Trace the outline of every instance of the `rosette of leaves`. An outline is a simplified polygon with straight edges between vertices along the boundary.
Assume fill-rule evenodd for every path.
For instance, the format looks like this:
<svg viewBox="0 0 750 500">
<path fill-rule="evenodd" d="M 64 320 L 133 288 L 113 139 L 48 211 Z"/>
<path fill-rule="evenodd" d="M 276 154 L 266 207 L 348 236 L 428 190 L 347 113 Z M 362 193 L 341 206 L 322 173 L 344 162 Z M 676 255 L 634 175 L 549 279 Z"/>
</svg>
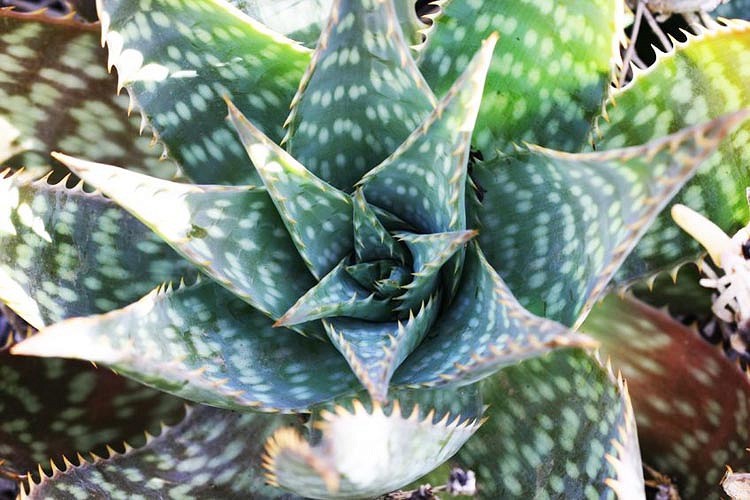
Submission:
<svg viewBox="0 0 750 500">
<path fill-rule="evenodd" d="M 747 114 L 738 106 L 691 126 L 652 135 L 631 146 L 581 154 L 606 95 L 618 52 L 622 5 L 612 2 L 575 2 L 565 6 L 445 1 L 429 26 L 415 16 L 413 1 L 335 0 L 323 22 L 318 1 L 300 7 L 308 49 L 221 1 L 97 1 L 106 56 L 98 50 L 97 27 L 1 10 L 0 124 L 10 131 L 0 152 L 9 169 L 0 183 L 0 299 L 41 332 L 12 347 L 13 354 L 84 359 L 197 404 L 178 424 L 122 452 L 64 462 L 31 484 L 30 496 L 73 494 L 277 497 L 289 491 L 308 497 L 369 497 L 400 488 L 444 462 L 470 440 L 459 458 L 476 468 L 481 491 L 488 496 L 549 494 L 580 496 L 643 495 L 635 422 L 623 381 L 586 351 L 592 340 L 575 332 L 618 268 L 667 203 Z M 49 152 L 94 191 L 53 177 L 39 178 L 20 166 L 46 168 Z M 502 454 L 471 439 L 482 418 L 482 390 L 493 404 L 484 416 Z M 137 134 L 150 127 L 170 164 L 159 163 Z M 242 2 L 249 14 L 276 12 L 269 2 Z M 129 103 L 110 94 L 114 87 L 128 89 Z M 304 426 L 292 413 L 312 415 Z M 139 109 L 142 122 L 123 111 Z M 116 82 L 103 68 L 116 67 Z"/>
</svg>

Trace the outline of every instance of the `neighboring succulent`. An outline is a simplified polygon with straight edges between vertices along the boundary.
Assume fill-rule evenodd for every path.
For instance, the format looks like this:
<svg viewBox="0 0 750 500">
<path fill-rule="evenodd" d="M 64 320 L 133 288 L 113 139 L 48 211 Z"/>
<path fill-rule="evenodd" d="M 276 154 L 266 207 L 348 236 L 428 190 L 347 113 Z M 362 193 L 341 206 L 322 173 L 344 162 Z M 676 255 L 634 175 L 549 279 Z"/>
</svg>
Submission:
<svg viewBox="0 0 750 500">
<path fill-rule="evenodd" d="M 405 487 L 461 451 L 454 460 L 475 472 L 478 494 L 488 498 L 543 496 L 636 498 L 645 494 L 636 424 L 624 380 L 588 351 L 596 342 L 576 332 L 626 259 L 617 281 L 628 284 L 685 261 L 696 248 L 661 228 L 658 216 L 676 193 L 724 215 L 724 227 L 739 223 L 735 203 L 715 203 L 711 190 L 736 188 L 750 177 L 743 164 L 725 181 L 710 162 L 693 178 L 703 160 L 740 165 L 747 150 L 747 90 L 740 70 L 738 91 L 708 71 L 700 85 L 668 80 L 684 66 L 698 74 L 693 51 L 750 57 L 750 26 L 737 22 L 696 38 L 610 96 L 623 28 L 623 2 L 438 2 L 426 25 L 416 14 L 414 0 L 333 0 L 325 22 L 320 0 L 294 6 L 258 0 L 234 3 L 269 21 L 283 12 L 300 22 L 278 24 L 279 34 L 221 0 L 98 0 L 102 41 L 131 102 L 113 96 L 93 25 L 0 9 L 0 161 L 9 167 L 0 184 L 0 299 L 40 332 L 10 347 L 13 354 L 84 359 L 196 404 L 157 436 L 90 459 L 57 457 L 96 450 L 115 439 L 132 440 L 132 426 L 150 427 L 158 419 L 174 422 L 178 398 L 122 382 L 108 406 L 96 400 L 110 372 L 57 361 L 0 356 L 13 381 L 8 394 L 26 394 L 21 373 L 39 373 L 44 388 L 70 378 L 69 389 L 46 411 L 46 401 L 0 409 L 5 446 L 0 449 L 8 474 L 28 472 L 39 454 L 59 460 L 27 481 L 30 497 L 94 496 L 283 497 L 286 491 L 315 498 L 373 497 Z M 618 349 L 607 344 L 626 325 L 597 320 L 611 302 L 596 307 L 586 326 L 617 360 Z M 73 437 L 45 446 L 42 432 L 69 426 L 35 424 L 34 415 L 82 420 Z M 156 156 L 137 134 L 148 126 L 165 150 Z M 152 402 L 153 410 L 125 422 L 132 401 Z M 710 84 L 721 85 L 729 98 L 710 102 Z M 609 122 L 592 128 L 604 102 Z M 126 117 L 124 107 L 140 110 L 141 124 Z M 96 192 L 69 180 L 66 168 Z M 283 35 L 298 35 L 313 51 Z M 121 418 L 90 419 L 101 411 Z M 108 433 L 89 432 L 111 422 Z"/>
</svg>

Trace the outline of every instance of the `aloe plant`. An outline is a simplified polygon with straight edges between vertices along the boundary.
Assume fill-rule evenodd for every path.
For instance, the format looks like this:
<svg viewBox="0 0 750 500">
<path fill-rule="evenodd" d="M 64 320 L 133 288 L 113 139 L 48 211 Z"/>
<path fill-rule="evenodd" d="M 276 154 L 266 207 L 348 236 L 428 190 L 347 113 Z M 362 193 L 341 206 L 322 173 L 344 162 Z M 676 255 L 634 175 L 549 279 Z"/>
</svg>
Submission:
<svg viewBox="0 0 750 500">
<path fill-rule="evenodd" d="M 746 94 L 741 79 L 723 81 L 695 62 L 718 56 L 725 66 L 747 56 L 750 27 L 738 22 L 692 38 L 615 93 L 624 4 L 604 0 L 532 5 L 524 2 L 443 2 L 426 18 L 417 17 L 413 0 L 345 0 L 301 2 L 289 15 L 299 18 L 270 28 L 249 15 L 271 22 L 287 5 L 268 2 L 98 0 L 99 26 L 0 9 L 0 127 L 7 131 L 0 145 L 0 159 L 8 168 L 0 182 L 0 299 L 36 330 L 0 357 L 12 377 L 8 394 L 34 393 L 23 388 L 21 373 L 38 373 L 44 387 L 65 379 L 71 390 L 55 401 L 0 408 L 4 422 L 1 472 L 24 479 L 28 497 L 88 496 L 281 497 L 289 493 L 316 498 L 373 497 L 405 487 L 450 459 L 476 473 L 480 495 L 488 498 L 542 496 L 637 498 L 644 493 L 636 418 L 624 379 L 592 352 L 610 328 L 594 322 L 608 304 L 596 306 L 612 280 L 630 284 L 698 256 L 695 244 L 665 229 L 664 209 L 678 192 L 728 227 L 741 223 L 736 204 L 716 201 L 714 191 L 746 184 Z M 46 427 L 31 416 L 57 414 L 81 421 L 74 433 L 44 447 Z M 115 409 L 99 408 L 97 382 L 112 376 L 108 369 L 151 388 L 122 383 L 111 389 Z M 154 409 L 130 420 L 87 418 L 100 411 L 127 415 L 133 401 L 148 401 Z M 682 71 L 701 78 L 707 86 L 669 80 Z M 56 358 L 87 360 L 97 365 L 76 376 L 77 365 Z M 145 439 L 133 442 L 133 425 L 152 429 Z M 53 459 L 50 467 L 30 472 L 42 455 Z M 709 101 L 713 84 L 728 96 L 720 102 Z M 720 177 L 721 165 L 736 165 L 729 179 Z M 192 402 L 180 418 L 173 409 L 185 400 Z M 143 130 L 150 130 L 158 149 L 149 148 Z M 174 425 L 153 431 L 158 419 Z M 127 439 L 119 449 L 100 447 Z"/>
</svg>

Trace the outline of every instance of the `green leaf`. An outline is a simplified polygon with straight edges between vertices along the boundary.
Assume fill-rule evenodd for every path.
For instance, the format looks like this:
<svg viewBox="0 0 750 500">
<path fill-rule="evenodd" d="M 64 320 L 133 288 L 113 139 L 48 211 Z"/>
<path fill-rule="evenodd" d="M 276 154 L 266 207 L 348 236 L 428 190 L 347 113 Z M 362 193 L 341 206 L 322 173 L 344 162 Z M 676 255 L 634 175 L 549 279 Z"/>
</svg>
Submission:
<svg viewBox="0 0 750 500">
<path fill-rule="evenodd" d="M 676 480 L 683 498 L 699 498 L 718 497 L 721 493 L 719 482 L 727 464 L 738 471 L 750 468 L 750 455 L 745 450 L 750 434 L 747 424 L 749 416 L 747 402 L 750 395 L 750 384 L 746 375 L 717 348 L 704 341 L 695 330 L 686 327 L 662 312 L 631 298 L 621 299 L 610 294 L 593 311 L 581 329 L 601 342 L 603 352 L 611 358 L 614 366 L 622 371 L 631 390 L 644 462 Z"/>
<path fill-rule="evenodd" d="M 719 6 L 713 11 L 711 13 L 713 17 L 722 17 L 732 19 L 750 19 L 750 0 L 732 0 Z"/>
<path fill-rule="evenodd" d="M 328 24 L 321 36 L 318 45 L 292 104 L 292 110 L 287 121 L 289 129 L 285 140 L 288 151 L 317 176 L 348 193 L 363 174 L 382 161 L 404 141 L 434 107 L 435 99 L 412 58 L 397 18 L 392 0 L 334 0 Z"/>
<path fill-rule="evenodd" d="M 660 56 L 657 64 L 645 71 L 637 71 L 632 82 L 620 91 L 614 93 L 606 108 L 607 121 L 600 120 L 598 137 L 594 138 L 599 149 L 638 144 L 723 115 L 727 113 L 750 107 L 750 95 L 746 83 L 750 77 L 750 24 L 738 20 L 726 27 L 704 32 L 699 36 L 690 36 L 687 43 L 678 45 L 673 53 Z M 748 219 L 745 189 L 750 183 L 750 148 L 748 144 L 749 125 L 745 124 L 730 137 L 673 199 L 700 212 L 730 234 L 742 227 Z M 650 228 L 624 266 L 617 279 L 621 282 L 653 274 L 657 270 L 668 270 L 680 262 L 695 259 L 701 252 L 699 245 L 673 224 L 666 209 Z"/>
<path fill-rule="evenodd" d="M 11 348 L 14 354 L 65 357 L 83 359 L 106 365 L 138 381 L 194 401 L 231 409 L 273 411 L 303 411 L 311 405 L 351 391 L 357 385 L 341 357 L 330 344 L 304 338 L 287 329 L 273 327 L 272 321 L 213 282 L 207 281 L 188 286 L 159 288 L 132 305 L 104 315 L 71 319 L 51 326 Z"/>
<path fill-rule="evenodd" d="M 38 474 L 38 465 L 47 473 L 52 473 L 50 461 L 62 466 L 64 456 L 75 457 L 78 452 L 106 453 L 106 446 L 111 444 L 119 448 L 123 440 L 133 444 L 143 443 L 144 431 L 157 432 L 161 421 L 176 422 L 183 417 L 183 401 L 128 380 L 104 369 L 97 369 L 90 364 L 69 360 L 31 358 L 12 356 L 7 353 L 0 354 L 0 455 L 5 461 L 2 468 L 14 470 L 18 474 Z"/>
<path fill-rule="evenodd" d="M 92 163 L 55 153 L 56 158 L 64 163 L 86 182 L 94 186 L 137 217 L 183 256 L 235 294 L 275 319 L 280 316 L 314 283 L 282 225 L 272 201 L 265 189 L 256 187 L 204 186 L 177 183 L 153 178 L 108 165 Z"/>
<path fill-rule="evenodd" d="M 377 404 L 369 411 L 358 401 L 354 402 L 352 411 L 338 406 L 334 412 L 324 411 L 315 426 L 322 434 L 320 441 L 313 446 L 292 429 L 282 428 L 271 437 L 266 448 L 267 454 L 266 465 L 271 483 L 305 496 L 319 498 L 371 498 L 399 488 L 429 471 L 453 455 L 476 430 L 480 424 L 476 419 L 466 419 L 460 415 L 446 414 L 437 420 L 433 411 L 425 418 L 420 418 L 419 409 L 416 405 L 410 415 L 403 414 L 398 400 L 386 411 Z"/>
<path fill-rule="evenodd" d="M 436 233 L 466 229 L 465 190 L 467 171 L 466 167 L 470 148 L 470 140 L 481 96 L 481 91 L 497 36 L 492 36 L 487 39 L 466 70 L 456 81 L 451 89 L 427 118 L 385 161 L 366 174 L 358 184 L 369 202 L 394 214 L 414 227 L 419 233 Z"/>
<path fill-rule="evenodd" d="M 475 52 L 486 37 L 496 31 L 500 33 L 500 41 L 490 69 L 472 143 L 481 150 L 486 159 L 494 157 L 497 150 L 508 152 L 523 141 L 567 151 L 577 151 L 585 144 L 592 120 L 599 112 L 619 48 L 618 41 L 623 26 L 619 25 L 621 3 L 604 0 L 586 0 L 529 2 L 524 0 L 488 1 L 449 0 L 441 3 L 441 12 L 435 20 L 436 26 L 429 34 L 427 45 L 420 60 L 420 68 L 437 95 L 443 95 L 453 80 L 466 68 L 469 62 L 467 55 Z"/>
<path fill-rule="evenodd" d="M 558 323 L 532 315 L 518 303 L 503 281 L 488 263 L 475 243 L 470 243 L 467 250 L 462 280 L 454 299 L 432 329 L 429 336 L 422 344 L 406 361 L 394 378 L 395 384 L 415 386 L 431 386 L 448 383 L 455 385 L 463 385 L 482 379 L 503 367 L 530 357 L 538 356 L 556 347 L 591 345 L 587 338 L 573 333 Z"/>
<path fill-rule="evenodd" d="M 277 141 L 281 139 L 283 120 L 297 85 L 310 59 L 308 50 L 273 32 L 220 0 L 152 0 L 145 9 L 139 3 L 125 0 L 100 0 L 98 9 L 102 25 L 102 38 L 109 50 L 109 66 L 114 65 L 118 72 L 118 86 L 125 86 L 136 104 L 166 147 L 168 152 L 194 181 L 204 183 L 238 184 L 258 181 L 257 177 L 247 163 L 246 157 L 230 126 L 225 123 L 226 110 L 221 98 L 227 95 L 268 134 Z"/>
<path fill-rule="evenodd" d="M 677 191 L 728 134 L 747 118 L 748 113 L 743 111 L 677 133 L 640 146 L 594 153 L 568 154 L 536 148 L 476 165 L 472 177 L 486 192 L 481 205 L 476 208 L 480 233 L 479 240 L 488 260 L 504 279 L 521 303 L 533 312 L 569 325 L 581 322 L 620 265 L 655 218 Z"/>
<path fill-rule="evenodd" d="M 232 103 L 228 102 L 230 118 L 240 137 L 287 229 L 302 258 L 316 278 L 320 279 L 334 268 L 340 260 L 353 250 L 352 201 L 348 195 L 315 176 L 300 163 L 277 145 L 245 118 Z"/>
<path fill-rule="evenodd" d="M 333 0 L 229 0 L 230 3 L 243 12 L 277 32 L 297 41 L 310 48 L 314 48 L 317 42 L 331 8 Z"/>
<path fill-rule="evenodd" d="M 353 225 L 355 254 L 358 261 L 362 262 L 389 259 L 403 263 L 407 263 L 405 252 L 380 221 L 372 207 L 368 205 L 361 189 L 357 189 L 352 197 L 353 201 Z"/>
<path fill-rule="evenodd" d="M 490 404 L 485 424 L 466 444 L 453 460 L 463 468 L 475 471 L 482 498 L 606 498 L 645 499 L 640 456 L 633 411 L 622 378 L 614 376 L 611 370 L 579 351 L 559 351 L 503 370 L 483 383 L 484 402 Z"/>
<path fill-rule="evenodd" d="M 196 274 L 192 266 L 181 258 L 135 218 L 99 194 L 84 192 L 80 186 L 68 190 L 64 181 L 52 186 L 44 179 L 32 182 L 17 174 L 9 175 L 0 175 L 0 299 L 36 328 L 70 317 L 105 312 L 132 302 L 160 283 Z"/>
<path fill-rule="evenodd" d="M 106 54 L 98 42 L 97 27 L 70 20 L 52 19 L 42 14 L 21 14 L 5 9 L 0 12 L 0 131 L 0 166 L 13 168 L 26 167 L 28 177 L 40 177 L 54 166 L 49 157 L 49 151 L 60 149 L 98 161 L 119 163 L 129 168 L 165 178 L 174 176 L 178 170 L 173 162 L 159 161 L 161 151 L 150 146 L 148 137 L 139 137 L 139 118 L 127 116 L 128 98 L 115 96 L 116 79 L 105 70 Z"/>
<path fill-rule="evenodd" d="M 261 473 L 262 451 L 265 438 L 281 426 L 294 424 L 294 416 L 243 414 L 200 406 L 189 410 L 184 420 L 174 426 L 164 428 L 158 436 L 150 437 L 146 445 L 134 449 L 129 446 L 123 454 L 113 453 L 104 458 L 93 457 L 76 466 L 67 463 L 64 471 L 56 471 L 52 477 L 45 476 L 40 483 L 33 483 L 28 498 L 35 499 L 80 497 L 115 498 L 120 496 L 148 498 L 282 498 L 283 492 L 266 485 Z"/>
</svg>

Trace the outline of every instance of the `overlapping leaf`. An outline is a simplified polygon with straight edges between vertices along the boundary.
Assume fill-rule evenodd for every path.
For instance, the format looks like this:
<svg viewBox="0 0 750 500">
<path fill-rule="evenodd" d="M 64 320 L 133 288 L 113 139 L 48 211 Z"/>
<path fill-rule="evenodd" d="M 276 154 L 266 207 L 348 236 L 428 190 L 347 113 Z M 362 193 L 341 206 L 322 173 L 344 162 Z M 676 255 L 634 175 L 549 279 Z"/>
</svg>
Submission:
<svg viewBox="0 0 750 500">
<path fill-rule="evenodd" d="M 128 98 L 115 96 L 116 78 L 107 74 L 105 67 L 106 52 L 99 46 L 96 27 L 69 20 L 52 19 L 41 14 L 20 14 L 3 8 L 0 13 L 0 167 L 25 167 L 29 176 L 42 176 L 52 165 L 48 152 L 59 149 L 94 160 L 112 162 L 160 177 L 171 177 L 177 172 L 174 162 L 159 161 L 161 150 L 150 146 L 148 137 L 139 137 L 139 118 L 127 116 Z"/>
<path fill-rule="evenodd" d="M 106 365 L 141 382 L 194 401 L 232 409 L 271 411 L 302 411 L 314 404 L 351 391 L 358 386 L 341 356 L 330 344 L 307 339 L 290 330 L 272 327 L 273 321 L 210 280 L 188 286 L 159 288 L 130 306 L 104 315 L 73 319 L 55 324 L 12 348 L 15 354 L 79 358 Z"/>
<path fill-rule="evenodd" d="M 750 106 L 750 92 L 746 83 L 750 77 L 750 24 L 738 21 L 729 26 L 689 38 L 687 43 L 678 45 L 674 53 L 661 56 L 655 65 L 645 72 L 637 72 L 631 84 L 613 95 L 606 110 L 608 121 L 600 120 L 599 135 L 594 137 L 598 149 L 637 144 L 725 114 Z M 685 186 L 674 200 L 701 212 L 731 235 L 746 222 L 747 203 L 743 193 L 750 182 L 750 149 L 748 145 L 749 126 L 745 125 L 735 132 Z M 651 227 L 625 265 L 618 279 L 622 281 L 651 274 L 658 269 L 669 269 L 681 261 L 693 259 L 701 252 L 698 244 L 675 226 L 666 211 Z"/>
<path fill-rule="evenodd" d="M 520 302 L 533 312 L 569 325 L 581 320 L 630 251 L 668 201 L 730 132 L 746 119 L 748 112 L 739 112 L 636 147 L 595 153 L 567 154 L 536 148 L 475 165 L 473 179 L 486 193 L 475 211 L 479 226 L 479 242 L 490 263 L 503 277 Z"/>
<path fill-rule="evenodd" d="M 602 344 L 602 351 L 611 357 L 615 367 L 622 370 L 631 390 L 644 462 L 676 480 L 683 498 L 706 498 L 722 494 L 719 483 L 726 465 L 745 471 L 750 465 L 750 456 L 747 452 L 750 385 L 746 375 L 727 359 L 720 349 L 707 343 L 694 331 L 677 322 L 667 314 L 630 298 L 624 300 L 609 295 L 592 313 L 582 327 L 583 331 L 597 338 Z"/>
<path fill-rule="evenodd" d="M 608 84 L 622 26 L 618 25 L 618 15 L 624 7 L 620 1 L 590 0 L 529 2 L 521 0 L 503 1 L 473 1 L 449 0 L 440 3 L 441 11 L 420 61 L 420 68 L 436 94 L 442 95 L 470 61 L 468 56 L 478 49 L 482 40 L 495 31 L 500 33 L 500 41 L 488 76 L 473 142 L 488 159 L 495 156 L 497 150 L 508 152 L 516 144 L 526 141 L 561 150 L 577 151 L 585 144 L 591 121 L 598 112 Z"/>
<path fill-rule="evenodd" d="M 246 156 L 230 127 L 225 122 L 226 110 L 221 98 L 227 95 L 268 134 L 277 141 L 281 139 L 283 121 L 297 85 L 310 58 L 308 50 L 273 32 L 220 0 L 139 1 L 121 0 L 99 0 L 99 14 L 102 24 L 102 38 L 107 44 L 110 65 L 117 67 L 119 85 L 125 86 L 169 152 L 194 181 L 208 183 L 246 183 L 257 180 L 253 170 L 248 168 Z"/>
<path fill-rule="evenodd" d="M 80 187 L 67 189 L 64 182 L 51 186 L 45 179 L 32 182 L 6 172 L 6 176 L 0 180 L 0 299 L 36 328 L 70 317 L 104 312 L 132 302 L 160 283 L 195 274 L 190 264 L 182 259 L 147 228 L 126 212 L 99 194 L 86 193 Z"/>
</svg>

